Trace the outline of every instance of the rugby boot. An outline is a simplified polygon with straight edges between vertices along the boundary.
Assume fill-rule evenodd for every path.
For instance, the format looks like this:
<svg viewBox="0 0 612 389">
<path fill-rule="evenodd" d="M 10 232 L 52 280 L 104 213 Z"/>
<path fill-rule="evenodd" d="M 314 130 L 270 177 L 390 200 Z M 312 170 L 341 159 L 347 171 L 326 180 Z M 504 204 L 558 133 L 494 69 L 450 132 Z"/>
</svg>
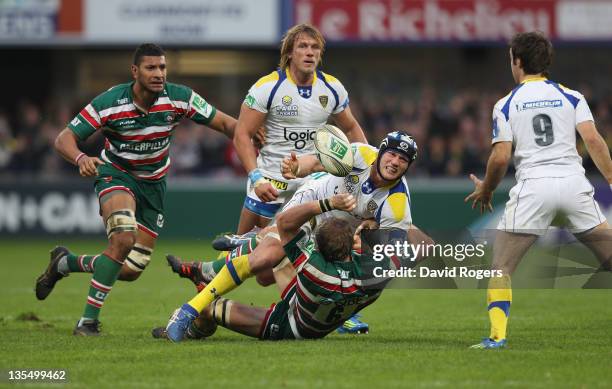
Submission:
<svg viewBox="0 0 612 389">
<path fill-rule="evenodd" d="M 44 300 L 52 291 L 56 283 L 63 278 L 68 276 L 68 274 L 64 274 L 59 271 L 58 268 L 59 261 L 65 256 L 69 254 L 68 248 L 59 246 L 50 251 L 50 261 L 48 266 L 44 273 L 37 278 L 35 289 L 36 296 L 38 300 Z"/>
<path fill-rule="evenodd" d="M 100 336 L 100 331 L 101 323 L 97 320 L 80 320 L 73 331 L 73 335 L 78 336 Z"/>
</svg>

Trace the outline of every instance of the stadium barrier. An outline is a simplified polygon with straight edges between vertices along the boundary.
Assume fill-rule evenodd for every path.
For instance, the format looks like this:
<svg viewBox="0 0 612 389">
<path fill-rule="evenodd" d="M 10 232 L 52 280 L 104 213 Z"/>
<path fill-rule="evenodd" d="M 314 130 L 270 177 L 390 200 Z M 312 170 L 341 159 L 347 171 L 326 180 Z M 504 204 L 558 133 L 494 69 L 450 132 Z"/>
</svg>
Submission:
<svg viewBox="0 0 612 389">
<path fill-rule="evenodd" d="M 105 237 L 104 228 L 99 215 L 99 209 L 92 183 L 84 180 L 37 182 L 33 180 L 17 180 L 13 181 L 0 181 L 0 238 L 7 239 L 23 236 L 49 238 L 58 236 L 83 237 Z M 244 181 L 219 182 L 214 180 L 196 179 L 180 180 L 176 179 L 169 182 L 166 203 L 165 223 L 161 236 L 170 238 L 209 239 L 220 232 L 235 230 L 244 198 Z M 420 180 L 410 180 L 411 208 L 414 223 L 423 229 L 459 229 L 483 221 L 478 213 L 462 201 L 472 190 L 472 183 L 466 179 L 450 179 Z M 504 182 L 493 199 L 498 211 L 502 208 L 513 181 L 509 180 Z M 609 208 L 611 201 L 604 199 L 604 208 Z"/>
</svg>

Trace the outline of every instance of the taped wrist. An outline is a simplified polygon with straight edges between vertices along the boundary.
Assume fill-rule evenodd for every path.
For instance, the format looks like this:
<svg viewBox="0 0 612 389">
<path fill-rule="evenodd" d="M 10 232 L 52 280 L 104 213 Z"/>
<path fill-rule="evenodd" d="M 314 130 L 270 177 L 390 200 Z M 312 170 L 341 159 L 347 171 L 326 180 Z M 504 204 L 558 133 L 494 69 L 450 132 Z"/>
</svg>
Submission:
<svg viewBox="0 0 612 389">
<path fill-rule="evenodd" d="M 113 234 L 123 232 L 137 232 L 137 225 L 134 213 L 131 209 L 121 209 L 116 211 L 115 211 L 107 218 L 106 225 L 106 231 L 109 239 Z"/>
<path fill-rule="evenodd" d="M 322 199 L 324 200 L 319 200 L 319 205 L 322 213 L 330 211 L 334 209 L 331 203 L 330 199 Z"/>
<path fill-rule="evenodd" d="M 263 175 L 259 169 L 253 169 L 252 171 L 248 173 L 248 177 L 252 185 L 255 185 L 255 183 L 262 179 L 264 179 Z"/>
</svg>

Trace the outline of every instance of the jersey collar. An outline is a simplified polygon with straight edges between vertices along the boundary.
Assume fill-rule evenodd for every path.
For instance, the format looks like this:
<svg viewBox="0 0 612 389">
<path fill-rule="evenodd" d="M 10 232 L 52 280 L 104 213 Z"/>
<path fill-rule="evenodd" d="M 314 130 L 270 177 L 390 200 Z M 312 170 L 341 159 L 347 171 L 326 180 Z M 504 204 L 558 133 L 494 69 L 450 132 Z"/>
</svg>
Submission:
<svg viewBox="0 0 612 389">
<path fill-rule="evenodd" d="M 530 77 L 532 78 L 528 78 L 522 81 L 521 84 L 524 84 L 528 82 L 541 81 L 545 81 L 548 79 L 545 77 Z"/>
<path fill-rule="evenodd" d="M 135 107 L 137 111 L 142 113 L 143 114 L 148 115 L 149 112 L 144 110 L 136 104 L 134 100 L 133 87 L 135 83 L 135 81 L 131 81 L 129 85 L 128 92 L 128 101 Z M 165 84 L 162 92 L 158 93 L 156 99 L 151 107 L 153 107 L 160 97 L 167 95 L 167 91 L 166 89 L 167 85 Z"/>
<path fill-rule="evenodd" d="M 285 70 L 286 76 L 289 81 L 295 85 L 298 86 L 296 82 L 293 80 L 289 70 L 289 67 L 286 67 Z M 317 80 L 317 72 L 315 71 L 313 75 L 313 80 L 311 85 L 307 85 L 310 86 L 314 86 Z M 304 86 L 306 86 L 305 84 Z"/>
</svg>

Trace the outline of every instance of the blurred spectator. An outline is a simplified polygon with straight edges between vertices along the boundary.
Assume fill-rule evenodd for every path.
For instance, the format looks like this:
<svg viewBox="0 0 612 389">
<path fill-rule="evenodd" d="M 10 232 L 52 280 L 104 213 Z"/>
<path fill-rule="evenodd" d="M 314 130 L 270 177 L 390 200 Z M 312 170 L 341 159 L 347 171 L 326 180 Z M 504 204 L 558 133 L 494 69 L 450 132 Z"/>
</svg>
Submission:
<svg viewBox="0 0 612 389">
<path fill-rule="evenodd" d="M 375 146 L 391 129 L 402 129 L 414 136 L 419 146 L 419 155 L 410 175 L 463 177 L 469 173 L 483 173 L 490 150 L 491 128 L 491 115 L 493 104 L 508 91 L 480 90 L 472 88 L 453 90 L 438 90 L 426 83 L 419 88 L 398 81 L 397 86 L 380 79 L 365 81 L 351 97 L 351 109 L 362 125 L 370 142 Z M 44 106 L 38 106 L 30 102 L 20 103 L 17 114 L 11 117 L 0 109 L 0 170 L 6 174 L 37 173 L 47 176 L 66 173 L 76 176 L 78 172 L 70 165 L 62 160 L 53 150 L 53 140 L 75 115 L 69 105 L 56 101 Z M 226 136 L 202 126 L 186 121 L 175 127 L 171 150 L 172 174 L 179 176 L 191 175 L 230 178 L 245 175 L 231 142 Z M 593 89 L 586 85 L 580 86 L 588 99 L 599 130 L 610 145 L 612 141 L 612 95 L 594 95 Z M 83 151 L 91 155 L 98 155 L 103 145 L 103 138 L 97 132 L 85 142 L 78 143 Z M 586 169 L 593 172 L 595 168 L 580 140 L 578 146 Z"/>
<path fill-rule="evenodd" d="M 0 172 L 5 171 L 8 167 L 11 161 L 14 150 L 16 143 L 12 135 L 12 133 L 7 116 L 2 112 L 0 112 Z"/>
</svg>

